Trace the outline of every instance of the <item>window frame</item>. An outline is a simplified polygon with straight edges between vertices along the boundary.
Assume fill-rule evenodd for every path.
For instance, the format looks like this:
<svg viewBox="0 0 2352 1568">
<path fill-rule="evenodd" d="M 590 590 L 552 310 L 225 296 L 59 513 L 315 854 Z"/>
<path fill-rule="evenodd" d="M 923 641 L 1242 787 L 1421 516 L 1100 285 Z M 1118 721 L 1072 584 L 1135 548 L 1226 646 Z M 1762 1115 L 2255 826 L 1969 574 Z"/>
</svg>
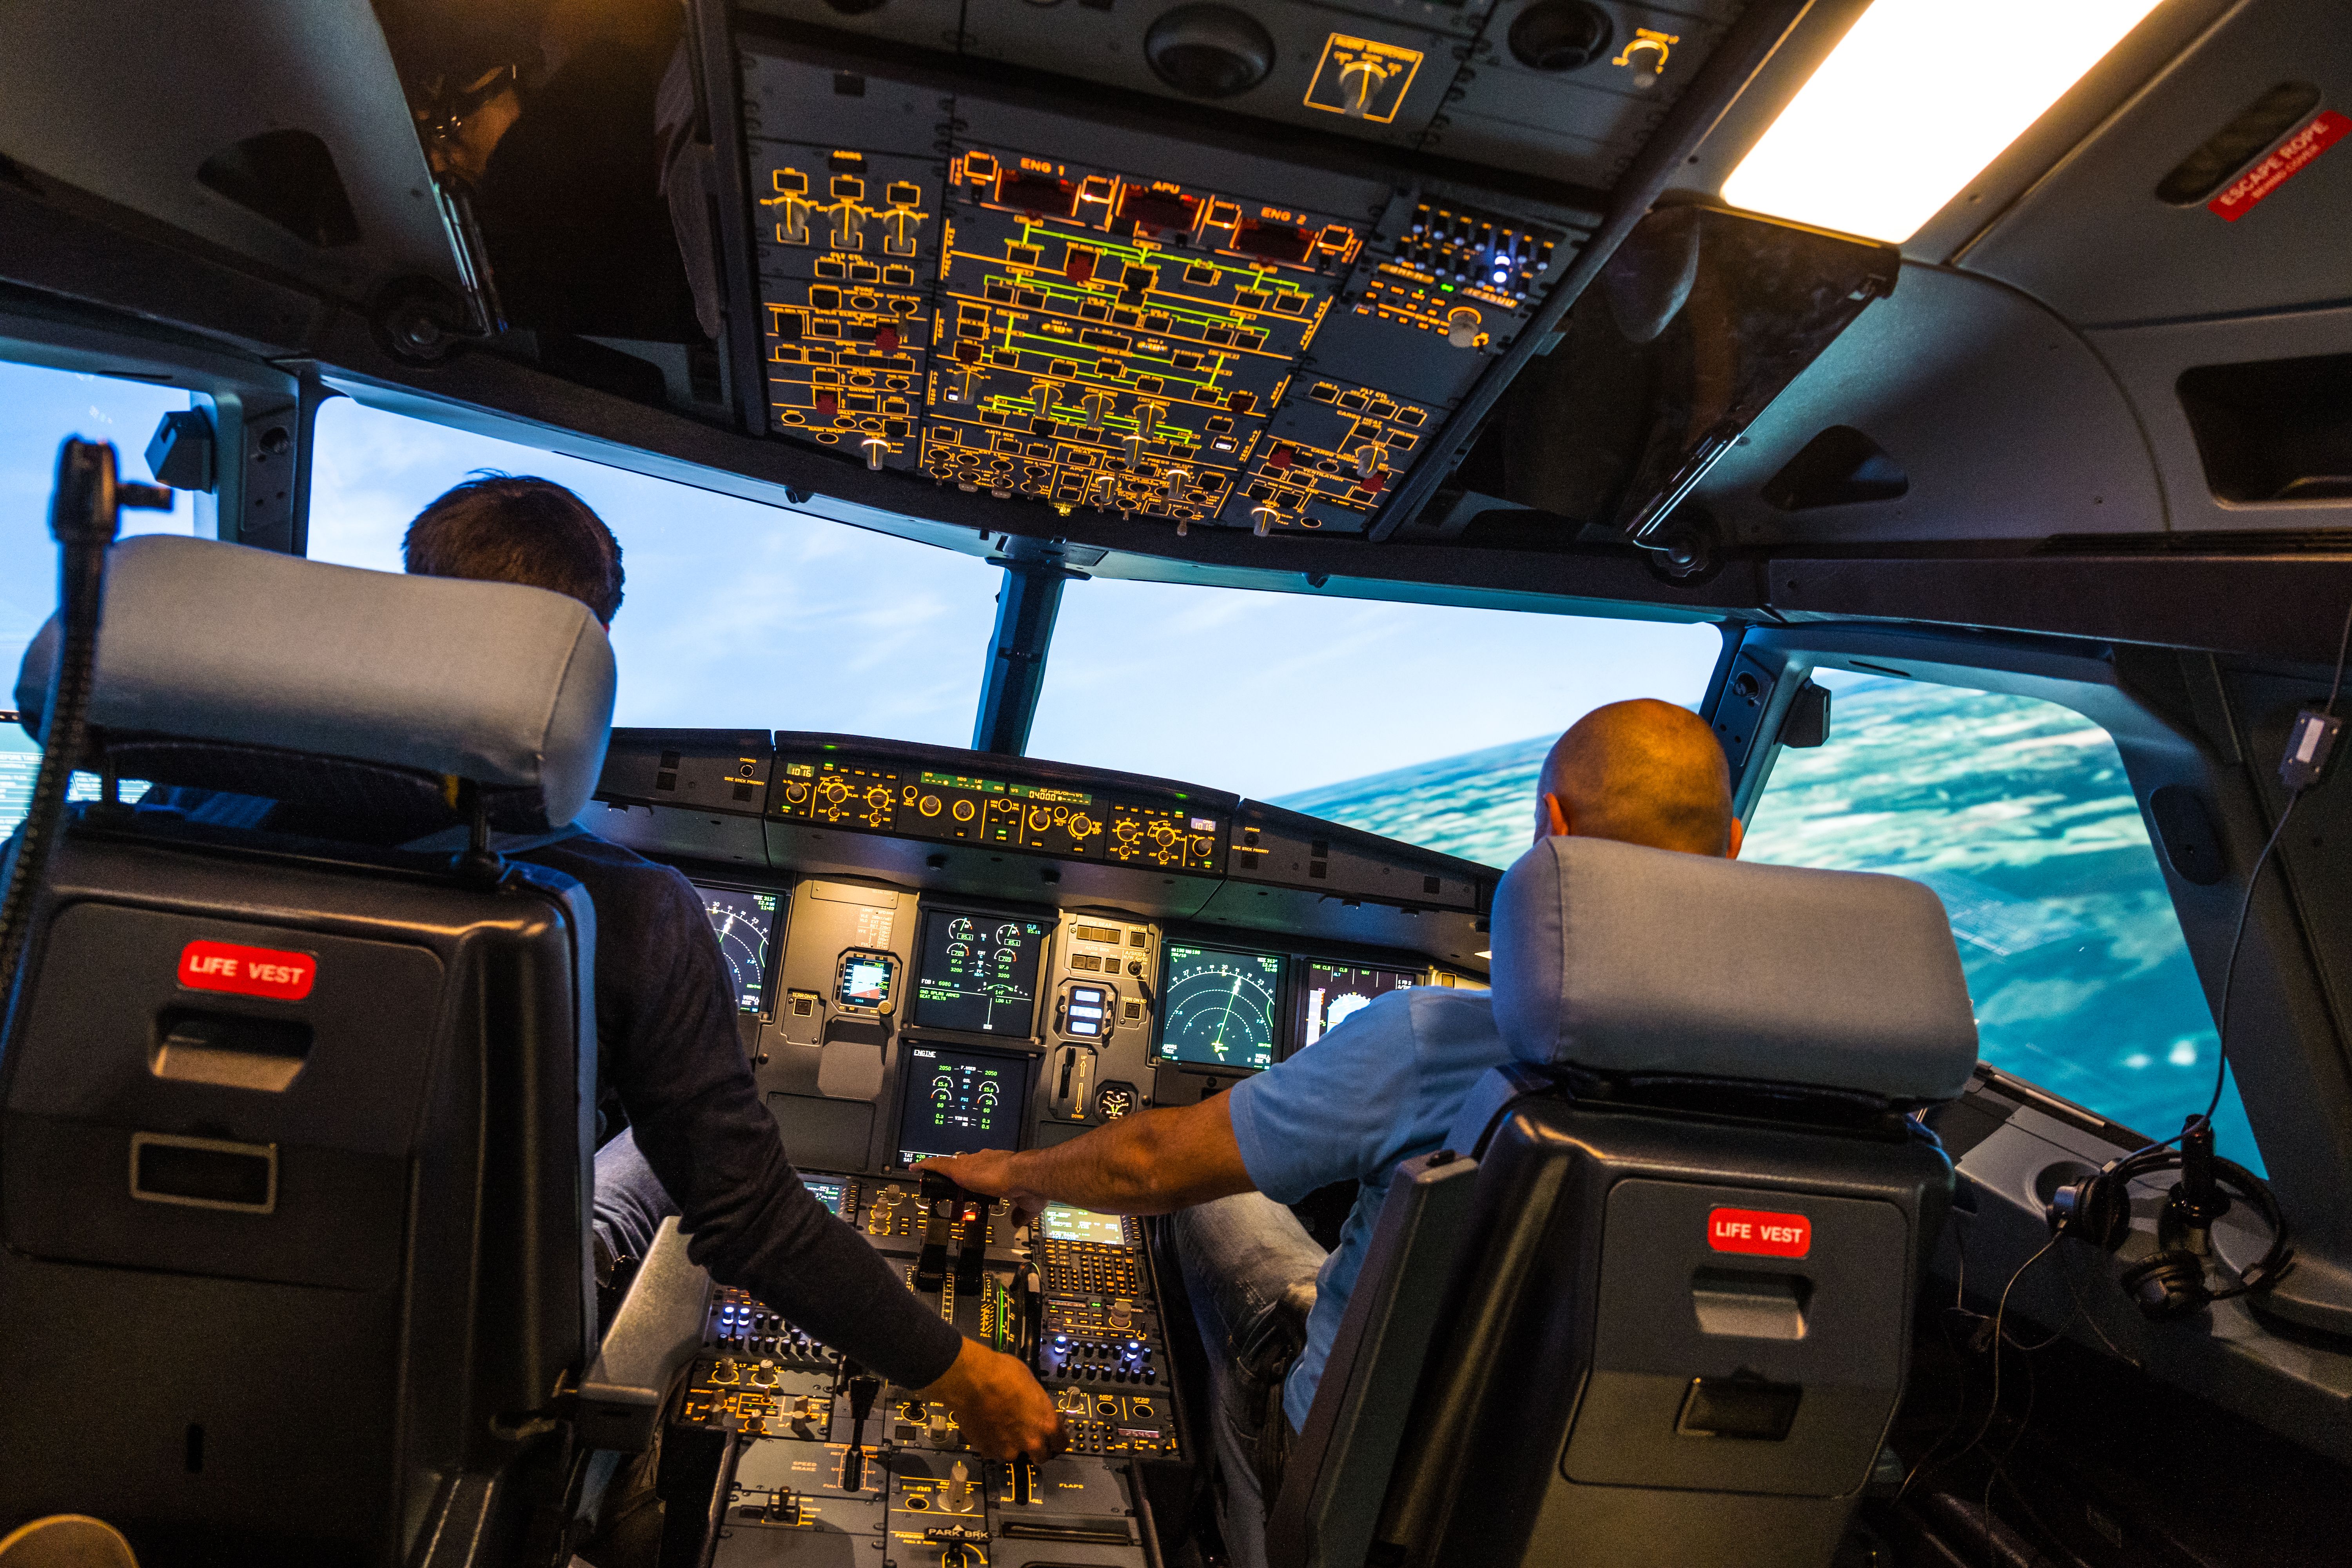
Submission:
<svg viewBox="0 0 2352 1568">
<path fill-rule="evenodd" d="M 1904 677 L 1961 689 L 2037 699 L 2070 710 L 2103 729 L 2117 749 L 2210 1009 L 2218 1016 L 2222 973 L 2246 887 L 2244 875 L 2275 823 L 2249 784 L 2249 763 L 2231 731 L 2211 661 L 2172 650 L 1900 627 L 1821 623 L 1786 627 L 1748 626 L 1727 651 L 1725 685 L 1710 694 L 1709 719 L 1738 731 L 1743 721 L 1727 710 L 1741 700 L 1732 684 L 1739 672 L 1759 673 L 1770 681 L 1749 723 L 1756 736 L 1744 749 L 1730 746 L 1736 807 L 1743 818 L 1756 811 L 1781 748 L 1776 735 L 1798 689 L 1819 668 Z M 2352 1173 L 2328 1158 L 2339 1140 L 2342 1060 L 2293 896 L 2273 867 L 2258 891 L 2233 984 L 2231 1068 L 2273 1185 L 2294 1213 L 2319 1215 L 2352 1205 Z M 2231 873 L 2204 887 L 2188 881 L 2172 865 L 2147 806 L 2154 791 L 2175 784 L 2194 789 L 2214 811 Z M 2212 681 L 2211 703 L 2200 712 L 2193 682 Z M 2352 1263 L 2352 1245 L 2343 1245 L 2335 1254 Z M 2172 1129 L 2135 1129 L 2161 1138 Z M 2044 1099 L 2070 1103 L 2034 1085 Z"/>
</svg>

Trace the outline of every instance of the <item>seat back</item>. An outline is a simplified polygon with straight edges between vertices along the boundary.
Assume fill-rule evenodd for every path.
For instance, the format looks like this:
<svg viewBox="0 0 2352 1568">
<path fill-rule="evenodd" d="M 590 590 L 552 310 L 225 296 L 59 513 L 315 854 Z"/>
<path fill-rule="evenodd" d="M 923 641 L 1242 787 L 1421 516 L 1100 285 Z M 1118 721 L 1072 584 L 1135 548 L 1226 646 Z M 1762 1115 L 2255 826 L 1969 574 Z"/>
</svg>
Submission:
<svg viewBox="0 0 2352 1568">
<path fill-rule="evenodd" d="M 531 589 L 353 572 L 200 541 L 149 538 L 115 549 L 90 721 L 152 779 L 218 785 L 226 758 L 248 790 L 282 800 L 306 836 L 87 810 L 59 845 L 0 1054 L 0 1525 L 73 1511 L 121 1525 L 147 1562 L 431 1563 L 482 1561 L 519 1545 L 532 1517 L 559 1513 L 567 1459 L 559 1394 L 584 1365 L 595 1323 L 586 1225 L 593 1131 L 593 910 L 577 883 L 531 866 L 460 873 L 450 858 L 354 843 L 456 822 L 460 781 L 498 798 L 518 825 L 568 823 L 593 784 L 614 687 L 610 654 L 584 605 Z M 47 685 L 40 643 L 19 686 L 20 704 Z"/>
<path fill-rule="evenodd" d="M 1931 892 L 1899 879 L 1759 867 L 1561 837 L 1538 846 L 1504 879 L 1494 917 L 1496 1026 L 1517 1060 L 1480 1085 L 1444 1152 L 1401 1167 L 1268 1521 L 1269 1559 L 1286 1567 L 1475 1563 L 1822 1566 L 1833 1554 L 1901 1397 L 1916 1279 L 1950 1194 L 1950 1164 L 1905 1113 L 1958 1093 L 1975 1059 L 1974 1022 L 1947 922 Z"/>
</svg>

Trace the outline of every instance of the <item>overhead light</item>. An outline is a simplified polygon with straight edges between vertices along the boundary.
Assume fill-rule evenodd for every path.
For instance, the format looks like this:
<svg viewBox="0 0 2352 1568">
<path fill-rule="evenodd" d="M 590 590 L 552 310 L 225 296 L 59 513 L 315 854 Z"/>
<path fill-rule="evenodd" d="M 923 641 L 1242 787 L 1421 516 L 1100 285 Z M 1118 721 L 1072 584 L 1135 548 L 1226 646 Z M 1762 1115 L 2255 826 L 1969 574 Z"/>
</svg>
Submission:
<svg viewBox="0 0 2352 1568">
<path fill-rule="evenodd" d="M 1476 952 L 1475 956 L 1481 959 L 1491 959 L 1491 950 L 1481 950 Z"/>
<path fill-rule="evenodd" d="M 1894 242 L 1905 241 L 1956 195 L 2151 11 L 2159 0 L 1874 0 L 1727 180 L 1721 195 L 1732 205 L 1839 231 Z"/>
</svg>

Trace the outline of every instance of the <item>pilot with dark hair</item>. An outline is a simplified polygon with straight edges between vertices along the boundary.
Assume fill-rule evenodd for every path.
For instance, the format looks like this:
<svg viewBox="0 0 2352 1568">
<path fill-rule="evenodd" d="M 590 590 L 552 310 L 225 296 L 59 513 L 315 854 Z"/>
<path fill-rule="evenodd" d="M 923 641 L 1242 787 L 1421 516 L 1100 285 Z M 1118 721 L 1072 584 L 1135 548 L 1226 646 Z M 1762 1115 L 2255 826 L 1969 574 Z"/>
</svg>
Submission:
<svg viewBox="0 0 2352 1568">
<path fill-rule="evenodd" d="M 1283 1062 L 1193 1106 L 1140 1111 L 1049 1149 L 966 1154 L 926 1163 L 972 1192 L 1011 1197 L 1025 1211 L 1055 1201 L 1106 1214 L 1173 1214 L 1186 1287 L 1209 1353 L 1224 1538 L 1236 1568 L 1264 1563 L 1264 1522 L 1291 1438 L 1303 1427 L 1397 1163 L 1440 1149 L 1475 1084 L 1510 1058 L 1485 991 L 1419 986 L 1382 995 Z M 1610 704 L 1584 717 L 1550 749 L 1538 781 L 1534 836 L 1583 836 L 1711 857 L 1736 858 L 1741 840 L 1725 755 L 1706 722 L 1681 707 L 1647 700 Z M 1361 1184 L 1335 1250 L 1326 1255 L 1286 1206 L 1324 1186 L 1350 1180 Z"/>
<path fill-rule="evenodd" d="M 592 895 L 597 923 L 594 998 L 602 1093 L 616 1099 L 631 1125 L 597 1151 L 593 1219 L 601 1259 L 644 1255 L 664 1216 L 677 1213 L 693 1257 L 720 1283 L 744 1289 L 814 1338 L 955 1414 L 966 1443 L 990 1458 L 1045 1457 L 1061 1447 L 1060 1416 L 1022 1363 L 968 1340 L 917 1300 L 856 1232 L 835 1217 L 803 1184 L 759 1094 L 740 1041 L 730 973 L 695 889 L 679 873 L 577 828 L 555 841 L 509 853 L 574 877 Z M 410 574 L 520 584 L 564 594 L 583 602 L 607 628 L 624 596 L 621 549 L 604 522 L 571 490 L 542 479 L 482 474 L 444 493 L 415 518 L 404 540 Z"/>
</svg>

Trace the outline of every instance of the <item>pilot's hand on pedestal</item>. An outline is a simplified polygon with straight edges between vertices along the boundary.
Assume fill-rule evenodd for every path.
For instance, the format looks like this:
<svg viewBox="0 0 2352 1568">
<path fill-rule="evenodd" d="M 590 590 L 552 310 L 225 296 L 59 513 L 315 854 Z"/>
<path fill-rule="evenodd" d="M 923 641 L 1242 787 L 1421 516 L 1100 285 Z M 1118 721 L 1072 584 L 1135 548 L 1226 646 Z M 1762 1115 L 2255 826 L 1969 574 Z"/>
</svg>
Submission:
<svg viewBox="0 0 2352 1568">
<path fill-rule="evenodd" d="M 912 1169 L 918 1176 L 927 1173 L 943 1176 L 966 1191 L 988 1196 L 1010 1198 L 1016 1214 L 1016 1224 L 1025 1222 L 1043 1210 L 1047 1201 L 1045 1196 L 1024 1190 L 1015 1176 L 1015 1153 L 1008 1151 L 983 1151 L 968 1154 L 933 1157 L 918 1163 Z"/>
<path fill-rule="evenodd" d="M 953 1412 L 964 1443 L 987 1458 L 1003 1460 L 1023 1458 L 1036 1461 L 1053 1458 L 1068 1447 L 1059 1411 L 1024 1364 L 968 1339 L 949 1372 L 931 1385 L 916 1392 L 919 1399 L 945 1404 Z"/>
</svg>

